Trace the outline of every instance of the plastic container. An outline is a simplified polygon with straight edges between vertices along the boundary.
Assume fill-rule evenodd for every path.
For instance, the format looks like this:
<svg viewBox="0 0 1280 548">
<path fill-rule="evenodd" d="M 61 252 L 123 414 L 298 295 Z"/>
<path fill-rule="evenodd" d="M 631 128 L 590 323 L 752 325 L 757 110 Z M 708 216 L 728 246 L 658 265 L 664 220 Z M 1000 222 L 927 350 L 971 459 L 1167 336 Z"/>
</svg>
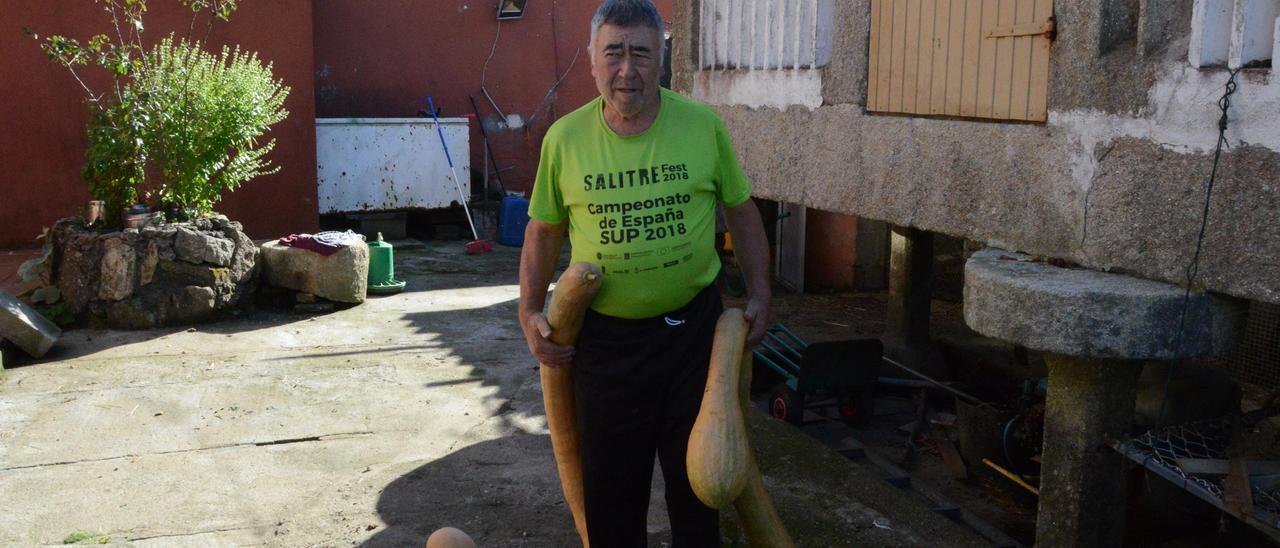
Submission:
<svg viewBox="0 0 1280 548">
<path fill-rule="evenodd" d="M 384 241 L 381 233 L 379 232 L 375 241 L 368 244 L 369 252 L 369 264 L 367 292 L 374 294 L 386 294 L 397 293 L 405 288 L 405 281 L 394 279 L 394 253 L 392 245 Z"/>
<path fill-rule="evenodd" d="M 499 243 L 510 246 L 523 246 L 524 232 L 529 220 L 528 212 L 529 200 L 525 198 L 516 196 L 505 196 L 501 201 L 500 207 L 499 230 Z"/>
</svg>

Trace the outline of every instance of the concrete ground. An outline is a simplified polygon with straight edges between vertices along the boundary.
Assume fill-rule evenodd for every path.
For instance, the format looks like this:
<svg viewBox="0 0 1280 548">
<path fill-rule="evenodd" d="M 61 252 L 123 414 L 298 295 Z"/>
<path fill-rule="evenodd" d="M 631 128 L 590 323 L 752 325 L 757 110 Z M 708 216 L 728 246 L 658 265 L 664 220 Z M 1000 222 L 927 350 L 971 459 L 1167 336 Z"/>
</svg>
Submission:
<svg viewBox="0 0 1280 548">
<path fill-rule="evenodd" d="M 0 546 L 58 544 L 77 532 L 104 536 L 120 546 L 421 546 L 432 529 L 450 525 L 465 530 L 483 546 L 573 546 L 577 537 L 561 495 L 547 435 L 536 368 L 515 322 L 518 250 L 499 246 L 491 255 L 464 256 L 461 242 L 397 249 L 397 274 L 410 282 L 407 292 L 326 314 L 306 315 L 264 308 L 236 319 L 191 328 L 130 332 L 72 329 L 45 359 L 35 362 L 6 357 L 0 391 Z M 869 470 L 846 460 L 790 427 L 758 414 L 750 420 L 762 470 L 783 519 L 801 546 L 965 546 L 982 544 L 979 537 L 931 511 Z M 650 518 L 651 545 L 660 546 L 670 539 L 660 487 L 655 481 Z M 739 542 L 735 522 L 724 516 L 726 543 Z"/>
</svg>

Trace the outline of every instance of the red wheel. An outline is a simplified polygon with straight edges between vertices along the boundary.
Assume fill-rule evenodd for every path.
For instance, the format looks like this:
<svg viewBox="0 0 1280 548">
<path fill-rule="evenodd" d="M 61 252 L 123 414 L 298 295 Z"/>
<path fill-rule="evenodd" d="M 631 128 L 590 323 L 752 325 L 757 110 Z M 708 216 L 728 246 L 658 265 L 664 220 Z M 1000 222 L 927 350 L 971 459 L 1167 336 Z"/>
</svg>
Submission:
<svg viewBox="0 0 1280 548">
<path fill-rule="evenodd" d="M 770 398 L 770 414 L 775 418 L 799 425 L 803 423 L 803 399 L 799 393 L 784 384 L 774 388 Z"/>
<path fill-rule="evenodd" d="M 780 396 L 773 399 L 771 407 L 773 417 L 782 420 L 786 420 L 788 409 L 787 403 L 785 398 Z"/>
</svg>

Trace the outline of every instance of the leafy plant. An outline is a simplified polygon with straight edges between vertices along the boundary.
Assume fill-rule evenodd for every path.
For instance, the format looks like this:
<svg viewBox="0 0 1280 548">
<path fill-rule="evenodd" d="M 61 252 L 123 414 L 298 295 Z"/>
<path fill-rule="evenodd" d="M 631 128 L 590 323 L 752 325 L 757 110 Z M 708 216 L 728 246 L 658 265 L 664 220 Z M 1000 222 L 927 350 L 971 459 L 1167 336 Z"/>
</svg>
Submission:
<svg viewBox="0 0 1280 548">
<path fill-rule="evenodd" d="M 103 214 L 109 224 L 117 220 L 122 209 L 139 201 L 139 190 L 146 182 L 145 169 L 148 158 L 148 151 L 145 145 L 147 115 L 143 102 L 133 98 L 134 93 L 126 83 L 122 88 L 119 100 L 91 113 L 88 125 L 88 147 L 86 151 L 86 163 L 81 173 L 93 198 L 105 201 L 105 210 Z"/>
<path fill-rule="evenodd" d="M 44 37 L 40 46 L 50 59 L 67 68 L 85 93 L 90 113 L 86 162 L 82 175 L 93 198 L 106 201 L 106 222 L 117 223 L 122 209 L 136 203 L 145 203 L 157 209 L 191 209 L 207 214 L 225 191 L 234 189 L 252 177 L 276 172 L 265 159 L 275 141 L 258 142 L 266 130 L 289 114 L 281 107 L 289 89 L 271 77 L 271 64 L 262 65 L 255 54 L 225 48 L 220 56 L 206 53 L 192 37 L 202 13 L 208 13 L 205 38 L 215 20 L 227 21 L 238 5 L 238 0 L 176 0 L 193 12 L 185 38 L 179 39 L 173 34 L 152 49 L 145 48 L 143 38 L 147 0 L 93 0 L 110 16 L 110 34 L 97 34 L 85 42 L 59 35 Z M 79 73 L 88 65 L 106 72 L 109 83 L 104 90 L 94 90 Z M 39 41 L 40 35 L 26 31 Z"/>
<path fill-rule="evenodd" d="M 225 48 L 216 55 L 204 51 L 199 44 L 176 41 L 170 35 L 148 53 L 148 67 L 133 83 L 134 92 L 145 96 L 148 105 L 143 142 L 153 154 L 151 158 L 164 183 L 158 190 L 160 202 L 165 206 L 209 212 L 225 190 L 233 190 L 249 179 L 277 172 L 264 157 L 275 147 L 275 140 L 258 142 L 270 126 L 283 120 L 289 113 L 282 107 L 290 89 L 272 77 L 272 64 L 263 64 L 254 53 L 245 53 L 238 48 Z"/>
</svg>

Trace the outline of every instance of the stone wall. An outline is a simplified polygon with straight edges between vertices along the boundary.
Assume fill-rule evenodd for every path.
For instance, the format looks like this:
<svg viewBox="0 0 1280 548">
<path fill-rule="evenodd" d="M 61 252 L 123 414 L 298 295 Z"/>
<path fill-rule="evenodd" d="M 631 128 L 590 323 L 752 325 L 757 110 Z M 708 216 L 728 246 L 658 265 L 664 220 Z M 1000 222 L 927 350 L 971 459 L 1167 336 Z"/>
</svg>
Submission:
<svg viewBox="0 0 1280 548">
<path fill-rule="evenodd" d="M 138 329 L 209 321 L 222 313 L 233 312 L 252 302 L 258 270 L 259 249 L 244 233 L 240 224 L 221 216 L 186 222 L 104 233 L 85 228 L 79 219 L 63 219 L 53 229 L 54 246 L 53 267 L 55 283 L 78 320 L 100 326 Z"/>
<path fill-rule="evenodd" d="M 771 102 L 751 104 L 728 88 L 738 73 L 723 70 L 714 83 L 696 65 L 698 0 L 674 5 L 673 87 L 712 103 L 723 116 L 757 196 L 929 230 L 1033 254 L 1060 257 L 1092 268 L 1182 284 L 1194 251 L 1217 136 L 1218 106 L 1228 75 L 1223 68 L 1196 69 L 1187 63 L 1191 0 L 1061 0 L 1054 2 L 1058 36 L 1052 46 L 1048 123 L 1030 124 L 869 114 L 865 111 L 870 0 L 835 0 L 832 59 L 820 71 L 822 103 L 815 107 L 799 99 L 789 102 L 786 86 L 770 90 Z M 1280 304 L 1280 206 L 1280 82 L 1273 69 L 1249 69 L 1240 74 L 1230 113 L 1229 148 L 1223 153 L 1196 282 L 1210 290 Z"/>
</svg>

